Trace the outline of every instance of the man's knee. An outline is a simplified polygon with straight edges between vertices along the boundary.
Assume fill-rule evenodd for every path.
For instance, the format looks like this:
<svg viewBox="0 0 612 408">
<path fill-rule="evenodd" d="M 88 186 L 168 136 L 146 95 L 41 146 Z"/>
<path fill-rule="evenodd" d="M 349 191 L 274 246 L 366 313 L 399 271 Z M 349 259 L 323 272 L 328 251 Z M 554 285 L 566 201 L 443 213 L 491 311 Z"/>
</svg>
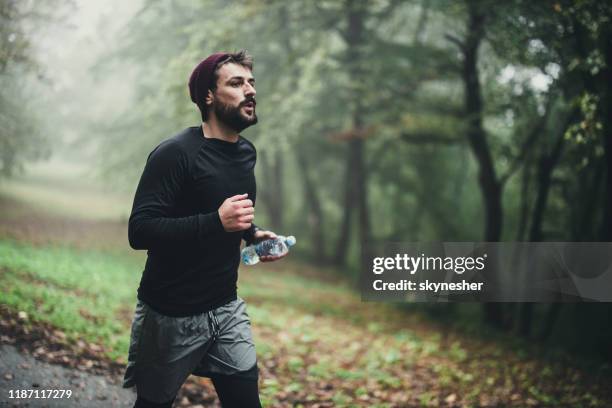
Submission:
<svg viewBox="0 0 612 408">
<path fill-rule="evenodd" d="M 258 384 L 258 369 L 256 363 L 252 368 L 246 371 L 240 372 L 230 375 L 215 375 L 211 377 L 221 403 L 224 408 L 260 408 L 261 404 L 259 399 Z"/>
<path fill-rule="evenodd" d="M 258 381 L 259 377 L 258 374 L 258 370 L 257 363 L 255 363 L 252 368 L 246 371 L 240 372 L 233 374 L 234 377 L 243 379 L 247 380 Z"/>
</svg>

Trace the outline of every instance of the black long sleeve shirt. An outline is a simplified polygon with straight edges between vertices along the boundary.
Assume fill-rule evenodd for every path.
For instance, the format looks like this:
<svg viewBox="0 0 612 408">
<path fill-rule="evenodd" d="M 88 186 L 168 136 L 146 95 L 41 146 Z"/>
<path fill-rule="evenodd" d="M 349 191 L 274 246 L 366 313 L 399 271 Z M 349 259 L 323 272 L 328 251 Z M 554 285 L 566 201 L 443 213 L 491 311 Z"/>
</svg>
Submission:
<svg viewBox="0 0 612 408">
<path fill-rule="evenodd" d="M 248 198 L 255 203 L 256 189 L 254 170 L 256 159 L 256 151 L 253 145 L 242 137 L 235 143 L 212 138 L 205 138 L 201 127 L 190 127 L 159 144 L 149 155 L 135 195 L 128 231 L 129 241 L 133 249 L 148 249 L 148 256 L 138 291 L 138 298 L 159 312 L 171 316 L 189 316 L 210 310 L 236 298 L 237 294 L 237 273 L 240 260 L 240 241 L 244 238 L 248 243 L 252 240 L 255 229 L 254 224 L 249 230 L 237 232 L 225 232 L 218 214 L 218 209 L 225 200 L 234 195 L 248 193 Z"/>
</svg>

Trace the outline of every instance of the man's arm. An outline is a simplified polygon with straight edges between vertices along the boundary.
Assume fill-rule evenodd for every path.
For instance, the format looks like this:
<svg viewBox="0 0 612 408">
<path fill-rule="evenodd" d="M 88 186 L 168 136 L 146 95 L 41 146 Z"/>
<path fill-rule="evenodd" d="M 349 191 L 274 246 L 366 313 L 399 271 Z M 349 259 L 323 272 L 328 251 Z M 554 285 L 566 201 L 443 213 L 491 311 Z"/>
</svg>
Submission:
<svg viewBox="0 0 612 408">
<path fill-rule="evenodd" d="M 188 242 L 198 242 L 213 234 L 223 232 L 224 228 L 217 211 L 210 213 L 177 218 L 172 218 L 171 213 L 177 198 L 182 189 L 188 174 L 188 163 L 186 155 L 174 141 L 168 141 L 157 147 L 149 156 L 135 195 L 132 211 L 129 221 L 128 234 L 130 246 L 135 249 L 142 249 L 165 248 Z"/>
</svg>

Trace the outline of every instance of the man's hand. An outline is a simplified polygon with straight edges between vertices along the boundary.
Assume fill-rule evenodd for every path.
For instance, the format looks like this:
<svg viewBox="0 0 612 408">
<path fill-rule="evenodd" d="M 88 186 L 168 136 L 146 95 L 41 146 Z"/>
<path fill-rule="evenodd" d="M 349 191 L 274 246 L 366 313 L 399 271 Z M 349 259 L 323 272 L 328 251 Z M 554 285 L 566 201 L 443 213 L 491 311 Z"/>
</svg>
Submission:
<svg viewBox="0 0 612 408">
<path fill-rule="evenodd" d="M 254 218 L 254 211 L 253 202 L 249 199 L 247 199 L 248 194 L 242 194 L 233 196 L 225 200 L 218 211 L 220 219 L 226 232 L 233 232 L 245 230 L 251 227 L 251 224 Z"/>
<path fill-rule="evenodd" d="M 255 242 L 259 242 L 268 239 L 274 239 L 278 237 L 274 232 L 270 231 L 261 230 L 257 230 L 254 235 Z M 263 256 L 259 258 L 261 262 L 270 262 L 275 261 L 284 257 L 288 254 L 286 252 L 284 255 L 276 256 Z"/>
</svg>

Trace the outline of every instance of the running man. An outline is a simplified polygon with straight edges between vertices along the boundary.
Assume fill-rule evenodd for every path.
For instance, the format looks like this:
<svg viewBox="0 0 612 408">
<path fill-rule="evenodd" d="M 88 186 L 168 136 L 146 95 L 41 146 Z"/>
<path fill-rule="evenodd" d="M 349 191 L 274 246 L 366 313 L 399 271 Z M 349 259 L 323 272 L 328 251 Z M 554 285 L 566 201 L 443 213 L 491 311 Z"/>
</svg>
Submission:
<svg viewBox="0 0 612 408">
<path fill-rule="evenodd" d="M 132 325 L 130 346 L 123 387 L 136 386 L 137 396 L 135 407 L 171 407 L 179 389 L 190 374 L 211 378 L 223 407 L 260 407 L 256 356 L 245 302 L 236 294 L 241 239 L 250 242 L 277 237 L 273 232 L 261 230 L 253 223 L 256 192 L 254 169 L 256 158 L 255 146 L 238 133 L 257 123 L 255 81 L 252 74 L 252 58 L 245 50 L 235 53 L 215 53 L 200 62 L 193 71 L 189 80 L 190 96 L 201 112 L 203 125 L 188 128 L 159 144 L 149 155 L 135 195 L 128 232 L 131 248 L 148 250 L 148 256 L 138 291 L 138 300 Z M 282 257 L 262 257 L 262 261 L 274 261 Z"/>
</svg>

